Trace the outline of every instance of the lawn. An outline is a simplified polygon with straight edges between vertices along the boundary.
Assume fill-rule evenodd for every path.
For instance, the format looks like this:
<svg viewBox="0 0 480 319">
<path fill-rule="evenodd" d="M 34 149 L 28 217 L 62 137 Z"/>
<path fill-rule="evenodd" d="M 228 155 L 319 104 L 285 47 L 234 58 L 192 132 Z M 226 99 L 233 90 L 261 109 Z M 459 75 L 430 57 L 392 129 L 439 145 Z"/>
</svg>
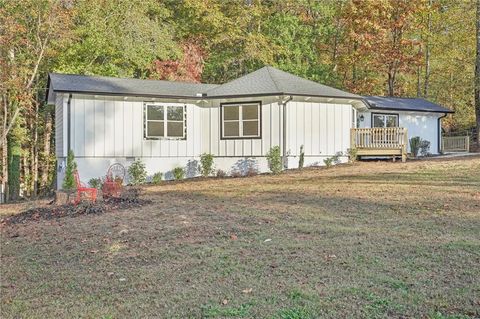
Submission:
<svg viewBox="0 0 480 319">
<path fill-rule="evenodd" d="M 144 207 L 84 216 L 35 221 L 18 225 L 3 225 L 1 229 L 1 318 L 62 318 L 66 317 L 109 318 L 229 318 L 480 318 L 480 157 L 446 160 L 412 161 L 407 163 L 365 162 L 326 169 L 312 168 L 284 173 L 277 176 L 263 175 L 247 178 L 201 179 L 144 187 L 144 197 L 154 202 Z M 21 205 L 2 207 L 4 214 L 20 209 Z"/>
</svg>

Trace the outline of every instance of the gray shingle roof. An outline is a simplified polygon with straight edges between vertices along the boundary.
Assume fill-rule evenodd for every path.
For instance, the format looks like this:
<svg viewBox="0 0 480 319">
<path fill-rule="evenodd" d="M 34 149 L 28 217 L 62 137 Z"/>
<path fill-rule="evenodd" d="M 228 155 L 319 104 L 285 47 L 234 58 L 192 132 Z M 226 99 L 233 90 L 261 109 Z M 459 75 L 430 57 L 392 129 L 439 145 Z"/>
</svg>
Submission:
<svg viewBox="0 0 480 319">
<path fill-rule="evenodd" d="M 446 113 L 454 113 L 454 111 L 450 110 L 439 105 L 424 99 L 420 98 L 406 98 L 390 97 L 370 96 L 366 96 L 365 99 L 368 103 L 370 109 L 405 111 L 433 112 Z"/>
<path fill-rule="evenodd" d="M 207 91 L 207 95 L 211 97 L 245 96 L 258 95 L 280 95 L 284 94 L 289 95 L 320 96 L 324 97 L 345 98 L 361 99 L 361 96 L 346 92 L 305 79 L 269 66 L 267 66 L 244 76 L 216 87 Z"/>
<path fill-rule="evenodd" d="M 49 74 L 50 82 L 50 87 L 57 92 L 72 92 L 123 95 L 156 96 L 193 97 L 217 86 L 218 85 L 196 83 L 178 82 L 155 80 L 147 80 L 123 78 L 78 75 L 51 73 Z"/>
<path fill-rule="evenodd" d="M 77 75 L 53 73 L 49 73 L 49 90 L 57 92 L 83 93 L 125 95 L 188 98 L 194 98 L 202 94 L 207 98 L 212 98 L 271 95 L 281 95 L 285 94 L 292 95 L 317 96 L 339 98 L 347 98 L 360 99 L 363 97 L 313 82 L 268 66 L 221 85 L 151 80 L 147 80 L 107 77 Z"/>
</svg>

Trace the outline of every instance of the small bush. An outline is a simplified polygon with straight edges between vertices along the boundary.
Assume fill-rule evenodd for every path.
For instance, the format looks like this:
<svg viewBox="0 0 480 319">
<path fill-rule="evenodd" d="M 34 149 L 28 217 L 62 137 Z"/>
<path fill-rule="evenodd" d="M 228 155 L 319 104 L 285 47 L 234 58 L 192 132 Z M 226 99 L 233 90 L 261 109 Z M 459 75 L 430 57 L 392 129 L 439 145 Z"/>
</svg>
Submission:
<svg viewBox="0 0 480 319">
<path fill-rule="evenodd" d="M 65 190 L 73 190 L 76 188 L 76 184 L 74 174 L 77 169 L 77 163 L 76 165 L 74 154 L 72 150 L 69 150 L 68 153 L 67 158 L 67 162 L 66 166 L 65 175 L 62 187 Z"/>
<path fill-rule="evenodd" d="M 334 164 L 339 164 L 340 162 L 340 157 L 344 155 L 343 154 L 342 152 L 337 152 L 332 158 Z"/>
<path fill-rule="evenodd" d="M 251 166 L 249 166 L 245 172 L 245 176 L 251 177 L 252 176 L 258 175 L 258 171 L 255 167 Z"/>
<path fill-rule="evenodd" d="M 357 160 L 357 156 L 358 150 L 355 148 L 349 148 L 347 151 L 348 156 L 349 158 L 349 162 L 351 163 L 355 163 Z"/>
<path fill-rule="evenodd" d="M 420 149 L 421 138 L 418 136 L 414 136 L 416 137 L 412 137 L 409 141 L 410 146 L 410 150 L 413 156 L 416 157 L 417 157 L 419 149 Z"/>
<path fill-rule="evenodd" d="M 282 160 L 281 156 L 280 147 L 279 146 L 275 146 L 271 148 L 270 149 L 267 154 L 267 158 L 269 166 L 269 170 L 270 169 L 272 173 L 277 174 L 281 172 L 282 170 Z"/>
<path fill-rule="evenodd" d="M 214 173 L 214 169 L 213 165 L 214 163 L 214 157 L 212 154 L 204 153 L 200 156 L 200 172 L 203 177 L 207 177 L 213 174 Z"/>
<path fill-rule="evenodd" d="M 144 184 L 146 180 L 147 174 L 145 164 L 140 160 L 135 160 L 128 168 L 128 173 L 130 177 L 130 183 L 133 185 L 137 185 Z"/>
<path fill-rule="evenodd" d="M 430 141 L 421 139 L 420 146 L 419 145 L 421 155 L 423 156 L 427 156 L 429 155 L 430 147 Z"/>
<path fill-rule="evenodd" d="M 332 166 L 334 162 L 334 158 L 332 157 L 324 159 L 325 166 L 328 168 L 332 167 Z"/>
<path fill-rule="evenodd" d="M 93 188 L 100 189 L 102 188 L 103 183 L 101 178 L 91 178 L 88 182 L 89 186 Z"/>
<path fill-rule="evenodd" d="M 301 145 L 300 150 L 299 163 L 298 168 L 301 169 L 304 167 L 304 155 L 305 157 L 304 147 L 305 146 Z"/>
<path fill-rule="evenodd" d="M 158 185 L 156 184 L 160 184 L 162 182 L 163 174 L 164 173 L 158 172 L 156 173 L 152 176 L 152 183 Z"/>
<path fill-rule="evenodd" d="M 185 178 L 185 172 L 184 168 L 180 167 L 175 167 L 172 172 L 175 180 L 181 180 Z"/>
<path fill-rule="evenodd" d="M 230 175 L 234 178 L 243 177 L 242 173 L 240 171 L 236 170 L 232 171 Z"/>
<path fill-rule="evenodd" d="M 224 171 L 220 169 L 218 169 L 216 173 L 216 177 L 219 178 L 223 178 L 227 176 L 227 173 Z"/>
</svg>

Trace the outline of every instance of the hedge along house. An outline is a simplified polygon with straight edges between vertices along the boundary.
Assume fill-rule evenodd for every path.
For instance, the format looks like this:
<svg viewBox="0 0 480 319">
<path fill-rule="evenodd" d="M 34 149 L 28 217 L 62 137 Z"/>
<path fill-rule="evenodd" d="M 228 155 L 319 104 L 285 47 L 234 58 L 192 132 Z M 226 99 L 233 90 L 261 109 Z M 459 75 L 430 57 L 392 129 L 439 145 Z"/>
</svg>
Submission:
<svg viewBox="0 0 480 319">
<path fill-rule="evenodd" d="M 104 176 L 109 166 L 114 163 L 120 163 L 127 167 L 136 159 L 144 161 L 149 176 L 161 171 L 167 179 L 172 178 L 172 170 L 179 166 L 185 168 L 187 177 L 197 176 L 200 155 L 205 152 L 215 155 L 215 167 L 229 174 L 236 172 L 243 174 L 252 169 L 261 172 L 269 171 L 266 155 L 272 146 L 280 146 L 285 168 L 297 168 L 300 148 L 304 147 L 306 165 L 324 165 L 323 160 L 341 152 L 340 161 L 346 162 L 346 150 L 352 147 L 351 136 L 352 128 L 369 123 L 359 119 L 372 111 L 372 106 L 363 97 L 316 83 L 270 67 L 265 67 L 233 81 L 220 85 L 73 75 L 53 73 L 49 75 L 47 94 L 49 103 L 56 105 L 56 154 L 58 162 L 57 185 L 61 185 L 68 149 L 73 150 L 82 180 Z"/>
</svg>

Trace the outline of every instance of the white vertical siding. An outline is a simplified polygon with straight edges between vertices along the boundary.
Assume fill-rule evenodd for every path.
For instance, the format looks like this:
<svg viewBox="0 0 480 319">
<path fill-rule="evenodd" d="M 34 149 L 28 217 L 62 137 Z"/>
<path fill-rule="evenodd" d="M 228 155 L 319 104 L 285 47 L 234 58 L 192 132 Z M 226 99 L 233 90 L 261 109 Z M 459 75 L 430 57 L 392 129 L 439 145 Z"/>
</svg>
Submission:
<svg viewBox="0 0 480 319">
<path fill-rule="evenodd" d="M 63 108 L 64 100 L 64 95 L 57 92 L 55 100 L 55 142 L 56 140 L 55 147 L 55 152 L 57 157 L 64 157 L 64 135 L 66 135 L 66 131 L 64 129 L 64 120 L 63 122 L 64 114 L 64 106 Z"/>
<path fill-rule="evenodd" d="M 289 102 L 287 105 L 287 149 L 291 155 L 296 156 L 300 155 L 300 146 L 304 145 L 305 155 L 310 156 L 331 156 L 338 152 L 345 152 L 349 147 L 349 137 L 351 125 L 351 114 L 352 106 L 345 104 L 337 104 L 306 102 L 300 102 Z"/>
</svg>

